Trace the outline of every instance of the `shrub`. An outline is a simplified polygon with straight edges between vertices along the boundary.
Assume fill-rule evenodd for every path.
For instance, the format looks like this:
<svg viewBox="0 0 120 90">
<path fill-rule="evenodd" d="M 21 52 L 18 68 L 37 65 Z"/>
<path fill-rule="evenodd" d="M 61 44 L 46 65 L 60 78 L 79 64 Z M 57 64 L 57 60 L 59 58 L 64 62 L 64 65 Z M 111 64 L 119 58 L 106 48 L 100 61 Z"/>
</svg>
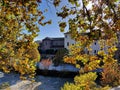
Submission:
<svg viewBox="0 0 120 90">
<path fill-rule="evenodd" d="M 112 86 L 116 86 L 120 85 L 120 72 L 119 67 L 117 63 L 112 63 L 114 64 L 106 64 L 104 67 L 102 74 L 102 79 L 101 83 L 103 86 L 108 85 Z"/>
<path fill-rule="evenodd" d="M 102 87 L 97 85 L 94 81 L 95 81 L 97 77 L 96 73 L 91 72 L 81 75 L 75 77 L 74 79 L 74 83 L 66 83 L 63 88 L 60 89 L 62 90 L 108 90 L 111 88 L 108 86 Z"/>
<path fill-rule="evenodd" d="M 11 90 L 9 88 L 10 85 L 9 82 L 5 82 L 0 85 L 0 90 L 6 89 L 7 87 L 7 90 Z"/>
<path fill-rule="evenodd" d="M 55 51 L 52 49 L 47 49 L 46 52 L 46 54 L 54 54 Z"/>
<path fill-rule="evenodd" d="M 57 65 L 64 63 L 63 58 L 68 52 L 67 49 L 64 48 L 62 49 L 57 50 L 56 55 L 55 53 L 55 57 L 53 61 L 54 64 Z"/>
</svg>

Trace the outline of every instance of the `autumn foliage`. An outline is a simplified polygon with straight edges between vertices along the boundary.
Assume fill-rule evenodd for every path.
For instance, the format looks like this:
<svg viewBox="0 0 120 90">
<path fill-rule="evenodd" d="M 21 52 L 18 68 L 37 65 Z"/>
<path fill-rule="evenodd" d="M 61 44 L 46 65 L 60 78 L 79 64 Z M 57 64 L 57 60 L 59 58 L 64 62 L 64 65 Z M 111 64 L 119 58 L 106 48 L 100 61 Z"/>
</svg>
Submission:
<svg viewBox="0 0 120 90">
<path fill-rule="evenodd" d="M 82 90 L 108 90 L 107 88 L 105 89 L 97 88 L 95 89 L 94 85 L 92 86 L 93 88 L 92 89 L 90 84 L 86 87 L 80 88 L 82 84 L 84 85 L 85 84 L 80 81 L 82 80 L 86 80 L 87 79 L 83 78 L 80 77 L 85 76 L 89 80 L 92 76 L 92 74 L 88 77 L 86 73 L 88 73 L 88 75 L 91 71 L 96 70 L 99 68 L 103 69 L 102 75 L 102 82 L 105 86 L 108 85 L 112 86 L 111 83 L 115 83 L 115 85 L 119 85 L 119 78 L 117 81 L 116 78 L 120 74 L 116 73 L 120 70 L 117 69 L 118 63 L 116 58 L 115 57 L 115 53 L 117 49 L 118 42 L 118 38 L 117 36 L 120 31 L 120 4 L 119 0 L 80 0 L 82 1 L 76 0 L 68 0 L 68 4 L 62 7 L 61 10 L 57 12 L 58 17 L 61 17 L 62 19 L 63 20 L 59 22 L 60 29 L 62 32 L 65 31 L 66 27 L 68 27 L 68 31 L 73 39 L 76 41 L 76 44 L 71 46 L 70 45 L 69 52 L 70 50 L 69 55 L 65 56 L 64 59 L 65 62 L 70 63 L 76 65 L 77 68 L 80 68 L 80 76 L 77 76 L 80 78 L 73 80 L 76 82 L 73 84 L 65 84 L 63 90 L 69 90 L 70 87 L 71 89 L 72 90 Z M 92 50 L 91 45 L 96 41 L 99 43 L 100 47 L 99 51 L 95 54 L 92 53 Z M 88 49 L 89 54 L 84 52 L 86 48 L 87 51 Z M 89 82 L 92 84 L 94 82 Z M 56 6 L 60 4 L 55 5 Z M 92 80 L 94 81 L 96 79 Z M 115 81 L 112 80 L 115 79 Z M 112 73 L 114 74 L 109 74 Z M 80 83 L 75 83 L 78 82 Z M 81 74 L 82 72 L 82 76 Z"/>
<path fill-rule="evenodd" d="M 100 68 L 104 69 L 103 70 L 102 75 L 102 84 L 107 85 L 111 85 L 112 82 L 115 86 L 119 84 L 120 80 L 119 79 L 119 72 L 117 60 L 115 57 L 115 51 L 117 50 L 116 46 L 118 43 L 118 39 L 117 35 L 120 30 L 120 4 L 119 0 L 80 0 L 68 0 L 69 5 L 67 8 L 67 5 L 62 7 L 60 12 L 57 12 L 58 17 L 60 17 L 63 19 L 59 23 L 60 30 L 63 32 L 68 25 L 69 33 L 70 33 L 72 38 L 77 42 L 75 45 L 71 46 L 69 51 L 70 51 L 68 55 L 64 57 L 64 61 L 72 64 L 76 65 L 77 68 L 80 68 L 80 75 L 75 77 L 75 83 L 68 83 L 61 89 L 65 90 L 69 90 L 69 88 L 78 90 L 96 90 L 102 88 L 102 90 L 107 90 L 108 87 L 103 87 L 97 88 L 96 83 L 94 83 L 95 80 L 97 76 L 96 73 L 91 73 L 90 71 Z M 39 30 L 37 25 L 39 24 L 43 26 L 47 24 L 51 24 L 51 21 L 42 22 L 45 18 L 42 11 L 38 10 L 37 8 L 40 3 L 43 0 L 1 0 L 0 5 L 0 61 L 0 69 L 8 73 L 12 70 L 18 71 L 22 76 L 30 75 L 29 76 L 30 78 L 34 77 L 36 66 L 35 68 L 36 63 L 39 59 L 39 55 L 37 50 L 37 46 L 35 42 L 34 43 L 34 39 L 38 34 Z M 90 52 L 92 52 L 91 46 L 95 41 L 99 41 L 100 49 L 97 54 L 94 55 Z M 56 7 L 60 5 L 61 0 L 53 0 L 53 3 Z M 86 54 L 83 49 L 87 49 L 89 52 L 89 54 Z M 118 80 L 116 80 L 116 77 L 118 77 Z M 112 75 L 108 73 L 113 73 Z M 20 77 L 23 78 L 24 80 L 24 77 Z M 115 81 L 112 80 L 114 79 Z"/>
<path fill-rule="evenodd" d="M 114 63 L 113 64 L 109 64 L 105 65 L 102 73 L 102 78 L 101 83 L 103 86 L 108 85 L 112 86 L 116 86 L 120 84 L 120 66 L 118 64 Z"/>
<path fill-rule="evenodd" d="M 17 71 L 18 72 L 23 76 L 26 76 L 32 78 L 34 77 L 36 68 L 36 64 L 39 60 L 40 58 L 39 54 L 37 50 L 37 45 L 34 41 L 34 39 L 38 34 L 39 31 L 38 24 L 41 25 L 49 24 L 50 22 L 51 21 L 43 22 L 42 22 L 44 18 L 42 11 L 41 11 L 38 9 L 37 8 L 41 1 L 41 0 L 2 0 L 0 2 L 0 44 L 0 69 L 8 73 L 13 70 Z M 23 78 L 24 80 L 24 77 L 20 77 Z"/>
</svg>

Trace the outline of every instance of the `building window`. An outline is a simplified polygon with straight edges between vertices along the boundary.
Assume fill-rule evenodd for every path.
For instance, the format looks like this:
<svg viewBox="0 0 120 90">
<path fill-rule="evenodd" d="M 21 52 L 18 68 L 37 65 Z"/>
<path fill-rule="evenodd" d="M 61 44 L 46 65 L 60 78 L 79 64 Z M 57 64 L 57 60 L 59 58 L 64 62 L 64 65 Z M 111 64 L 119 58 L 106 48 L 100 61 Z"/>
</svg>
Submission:
<svg viewBox="0 0 120 90">
<path fill-rule="evenodd" d="M 69 42 L 67 42 L 67 46 L 69 46 Z"/>
<path fill-rule="evenodd" d="M 67 35 L 64 36 L 67 38 Z"/>
<path fill-rule="evenodd" d="M 87 54 L 89 54 L 89 51 L 87 51 Z"/>
<path fill-rule="evenodd" d="M 98 52 L 98 50 L 94 50 L 94 54 L 97 54 Z"/>
<path fill-rule="evenodd" d="M 94 44 L 96 45 L 96 41 Z"/>
<path fill-rule="evenodd" d="M 98 51 L 94 50 L 94 54 L 96 54 L 96 52 Z"/>
<path fill-rule="evenodd" d="M 58 43 L 55 43 L 55 45 L 58 45 Z"/>
</svg>

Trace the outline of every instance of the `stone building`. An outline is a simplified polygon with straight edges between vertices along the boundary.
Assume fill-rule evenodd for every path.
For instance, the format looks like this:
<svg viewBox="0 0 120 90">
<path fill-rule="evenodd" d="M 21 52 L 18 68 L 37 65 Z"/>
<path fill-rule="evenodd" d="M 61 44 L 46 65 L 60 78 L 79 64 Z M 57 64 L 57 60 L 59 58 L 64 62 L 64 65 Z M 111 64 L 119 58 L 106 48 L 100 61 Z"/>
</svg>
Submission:
<svg viewBox="0 0 120 90">
<path fill-rule="evenodd" d="M 43 58 L 53 58 L 54 57 L 56 52 L 57 52 L 57 50 L 65 48 L 64 47 L 64 38 L 60 37 L 62 38 L 52 38 L 46 37 L 45 40 L 44 38 L 40 44 L 38 49 L 40 53 Z"/>
<path fill-rule="evenodd" d="M 45 37 L 47 38 L 43 39 L 41 45 L 40 45 L 42 50 L 54 49 L 55 50 L 62 48 L 64 48 L 64 38 L 53 38 Z"/>
</svg>

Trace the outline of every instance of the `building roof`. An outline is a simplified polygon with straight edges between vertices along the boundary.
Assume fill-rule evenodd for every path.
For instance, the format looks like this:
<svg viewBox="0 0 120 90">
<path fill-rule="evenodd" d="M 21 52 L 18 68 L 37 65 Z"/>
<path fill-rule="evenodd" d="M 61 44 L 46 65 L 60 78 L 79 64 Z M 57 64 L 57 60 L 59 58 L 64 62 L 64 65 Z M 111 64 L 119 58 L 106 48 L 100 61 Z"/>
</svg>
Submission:
<svg viewBox="0 0 120 90">
<path fill-rule="evenodd" d="M 47 37 L 45 38 L 41 41 L 47 40 L 51 40 L 51 38 Z"/>
<path fill-rule="evenodd" d="M 64 45 L 52 45 L 51 48 L 64 48 Z"/>
<path fill-rule="evenodd" d="M 42 41 L 39 40 L 35 41 L 37 44 L 40 44 L 41 42 Z"/>
<path fill-rule="evenodd" d="M 65 32 L 67 33 L 63 33 L 66 34 L 70 34 L 70 32 Z"/>
<path fill-rule="evenodd" d="M 54 41 L 57 40 L 55 41 L 60 40 L 64 40 L 64 37 L 55 38 L 45 37 L 47 38 L 43 39 L 43 41 L 46 40 L 50 40 Z"/>
<path fill-rule="evenodd" d="M 63 38 L 51 38 L 51 40 L 64 40 L 64 36 Z"/>
</svg>

